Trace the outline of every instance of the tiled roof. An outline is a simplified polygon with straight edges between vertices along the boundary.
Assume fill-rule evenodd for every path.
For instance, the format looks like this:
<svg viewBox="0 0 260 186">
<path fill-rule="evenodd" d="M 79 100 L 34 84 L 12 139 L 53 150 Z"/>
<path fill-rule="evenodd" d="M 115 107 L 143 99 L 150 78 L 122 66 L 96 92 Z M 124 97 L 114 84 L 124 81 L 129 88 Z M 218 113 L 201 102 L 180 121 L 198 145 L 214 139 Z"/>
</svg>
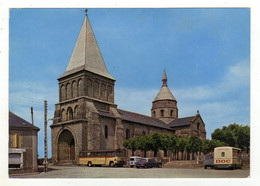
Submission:
<svg viewBox="0 0 260 186">
<path fill-rule="evenodd" d="M 193 120 L 195 116 L 189 116 L 191 117 L 179 118 L 174 120 L 168 125 L 172 128 L 174 127 L 183 126 L 190 125 L 191 121 Z"/>
<path fill-rule="evenodd" d="M 171 128 L 166 124 L 162 121 L 156 118 L 154 118 L 147 116 L 131 112 L 122 110 L 121 109 L 117 109 L 122 118 L 122 120 L 138 123 L 146 125 L 148 125 L 152 126 L 166 129 L 170 129 L 171 131 Z"/>
<path fill-rule="evenodd" d="M 29 128 L 37 130 L 41 130 L 39 128 L 35 126 L 23 119 L 9 111 L 9 127 L 17 127 L 22 128 L 26 128 L 30 129 Z"/>
</svg>

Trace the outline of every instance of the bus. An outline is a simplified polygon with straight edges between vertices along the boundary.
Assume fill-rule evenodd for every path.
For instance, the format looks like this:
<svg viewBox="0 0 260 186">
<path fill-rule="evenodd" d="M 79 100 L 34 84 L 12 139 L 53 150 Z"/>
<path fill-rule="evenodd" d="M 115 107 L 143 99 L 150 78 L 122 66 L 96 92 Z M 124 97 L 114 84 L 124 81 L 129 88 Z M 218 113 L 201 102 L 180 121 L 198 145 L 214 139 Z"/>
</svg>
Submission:
<svg viewBox="0 0 260 186">
<path fill-rule="evenodd" d="M 214 150 L 214 165 L 215 169 L 222 168 L 231 168 L 229 169 L 241 168 L 242 166 L 241 153 L 241 149 L 239 148 L 227 146 L 223 146 L 225 147 L 216 147 Z"/>
<path fill-rule="evenodd" d="M 93 150 L 81 151 L 79 154 L 79 160 L 78 164 L 81 165 L 86 165 L 90 167 L 98 165 L 101 166 L 103 165 L 112 167 L 117 166 L 121 166 L 121 167 L 126 164 L 126 150 L 124 149 L 116 149 L 114 150 Z"/>
</svg>

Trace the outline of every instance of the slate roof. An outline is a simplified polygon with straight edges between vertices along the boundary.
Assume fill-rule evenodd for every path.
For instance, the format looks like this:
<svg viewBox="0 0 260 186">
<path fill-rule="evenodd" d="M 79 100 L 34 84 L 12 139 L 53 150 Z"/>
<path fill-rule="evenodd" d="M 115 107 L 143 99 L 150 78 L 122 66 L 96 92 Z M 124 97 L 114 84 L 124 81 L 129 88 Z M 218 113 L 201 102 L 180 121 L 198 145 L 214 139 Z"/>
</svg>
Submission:
<svg viewBox="0 0 260 186">
<path fill-rule="evenodd" d="M 169 126 L 162 121 L 156 118 L 148 117 L 150 116 L 143 115 L 136 113 L 131 112 L 119 109 L 117 109 L 119 113 L 122 118 L 122 120 L 138 123 L 146 125 L 148 125 L 161 128 L 168 129 L 172 130 Z"/>
<path fill-rule="evenodd" d="M 39 128 L 33 125 L 25 120 L 9 111 L 9 127 L 14 127 L 25 128 L 37 130 L 41 130 Z"/>
<path fill-rule="evenodd" d="M 156 96 L 153 102 L 160 100 L 172 100 L 176 101 L 176 98 L 175 98 L 170 90 L 167 85 L 167 77 L 165 69 L 164 71 L 162 80 L 163 82 L 162 86 L 160 90 Z"/>
<path fill-rule="evenodd" d="M 115 118 L 115 116 L 114 116 L 109 113 L 101 111 L 98 111 L 100 116 L 110 117 L 111 118 Z"/>
<path fill-rule="evenodd" d="M 191 121 L 196 117 L 194 116 L 189 116 L 191 117 L 179 118 L 174 120 L 168 125 L 172 128 L 174 127 L 185 126 L 190 125 Z"/>
<path fill-rule="evenodd" d="M 114 80 L 115 80 L 108 72 L 101 53 L 92 29 L 88 18 L 86 14 L 86 16 L 81 29 L 77 40 L 73 51 L 65 73 L 61 76 L 59 77 L 61 78 L 74 72 L 74 71 L 79 69 L 79 67 L 89 71 L 108 78 Z"/>
</svg>

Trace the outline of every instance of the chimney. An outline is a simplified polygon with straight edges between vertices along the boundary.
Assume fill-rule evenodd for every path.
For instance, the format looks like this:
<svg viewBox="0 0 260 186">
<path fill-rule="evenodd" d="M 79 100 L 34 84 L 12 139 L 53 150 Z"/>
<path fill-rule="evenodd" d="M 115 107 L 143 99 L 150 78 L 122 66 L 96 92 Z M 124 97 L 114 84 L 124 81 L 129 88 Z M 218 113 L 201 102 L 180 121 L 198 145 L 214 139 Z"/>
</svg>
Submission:
<svg viewBox="0 0 260 186">
<path fill-rule="evenodd" d="M 31 107 L 31 113 L 32 125 L 34 125 L 33 114 L 33 107 Z"/>
<path fill-rule="evenodd" d="M 197 114 L 199 114 L 199 110 L 197 110 Z"/>
</svg>

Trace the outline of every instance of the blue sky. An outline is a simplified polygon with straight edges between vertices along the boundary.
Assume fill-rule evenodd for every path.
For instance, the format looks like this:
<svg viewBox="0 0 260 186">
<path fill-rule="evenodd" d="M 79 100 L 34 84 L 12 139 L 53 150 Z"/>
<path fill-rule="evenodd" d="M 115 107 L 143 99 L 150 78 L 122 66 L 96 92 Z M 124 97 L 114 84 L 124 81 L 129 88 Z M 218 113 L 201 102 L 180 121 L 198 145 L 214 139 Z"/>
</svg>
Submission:
<svg viewBox="0 0 260 186">
<path fill-rule="evenodd" d="M 250 125 L 250 9 L 243 8 L 229 9 L 224 9 L 88 9 L 88 16 L 109 73 L 116 79 L 115 88 L 115 102 L 118 108 L 143 114 L 149 115 L 153 100 L 161 87 L 163 71 L 165 68 L 168 78 L 168 86 L 178 101 L 179 117 L 195 115 L 198 109 L 206 125 L 207 138 L 211 138 L 211 133 L 217 128 L 234 123 Z M 58 83 L 57 78 L 64 73 L 68 63 L 84 19 L 84 9 L 10 9 L 9 31 L 10 35 L 9 42 L 9 107 L 12 112 L 31 122 L 30 107 L 34 106 L 34 115 L 35 125 L 41 129 L 39 133 L 39 158 L 44 156 L 43 144 L 44 120 L 43 108 L 44 100 L 48 100 L 48 119 L 53 117 L 55 103 L 58 103 Z M 48 133 L 48 140 L 49 156 L 51 156 L 50 127 Z"/>
</svg>

